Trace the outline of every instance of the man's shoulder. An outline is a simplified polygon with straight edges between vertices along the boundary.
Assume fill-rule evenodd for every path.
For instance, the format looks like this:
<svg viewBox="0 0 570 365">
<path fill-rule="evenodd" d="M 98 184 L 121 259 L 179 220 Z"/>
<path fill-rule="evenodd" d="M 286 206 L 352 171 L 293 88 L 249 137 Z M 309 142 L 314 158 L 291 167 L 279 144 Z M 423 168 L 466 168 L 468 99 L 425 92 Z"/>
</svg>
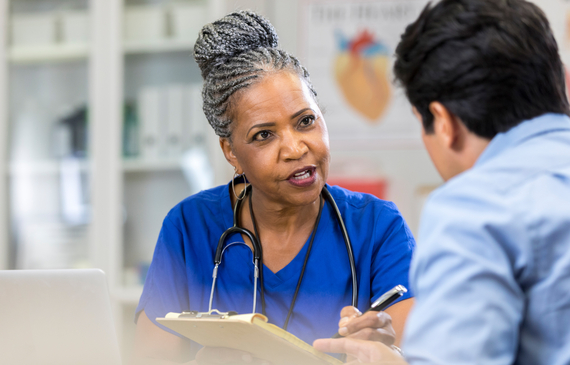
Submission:
<svg viewBox="0 0 570 365">
<path fill-rule="evenodd" d="M 554 133 L 549 136 L 530 140 L 513 147 L 497 156 L 482 164 L 477 165 L 452 179 L 436 192 L 443 197 L 450 196 L 505 196 L 515 194 L 533 184 L 539 183 L 550 176 L 565 176 L 570 177 L 570 133 L 560 139 L 558 134 Z"/>
<path fill-rule="evenodd" d="M 546 144 L 544 140 L 529 141 L 509 149 L 482 164 L 477 164 L 471 169 L 455 177 L 431 194 L 422 213 L 422 222 L 423 232 L 433 232 L 438 227 L 460 226 L 464 229 L 482 230 L 500 226 L 502 231 L 506 229 L 524 229 L 548 217 L 558 221 L 560 216 L 567 213 L 562 209 L 547 208 L 544 202 L 556 202 L 562 197 L 570 196 L 570 152 L 570 142 L 556 143 L 556 135 L 552 134 L 553 139 Z"/>
</svg>

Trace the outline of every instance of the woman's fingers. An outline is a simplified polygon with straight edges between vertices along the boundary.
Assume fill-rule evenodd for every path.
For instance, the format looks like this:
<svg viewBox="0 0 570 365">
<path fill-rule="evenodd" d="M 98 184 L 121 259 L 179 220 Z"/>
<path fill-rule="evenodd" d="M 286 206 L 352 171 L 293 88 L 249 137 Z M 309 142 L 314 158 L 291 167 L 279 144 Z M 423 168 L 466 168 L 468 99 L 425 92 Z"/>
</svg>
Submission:
<svg viewBox="0 0 570 365">
<path fill-rule="evenodd" d="M 341 318 L 339 321 L 339 328 L 341 328 L 345 327 L 348 322 L 353 319 L 363 314 L 356 308 L 352 306 L 347 306 L 342 309 L 340 314 Z"/>
<path fill-rule="evenodd" d="M 356 357 L 359 362 L 385 364 L 406 364 L 402 357 L 397 354 L 387 346 L 381 343 L 369 341 L 360 340 L 352 338 L 343 338 L 341 339 L 319 339 L 313 342 L 313 346 L 317 349 L 323 352 L 341 353 L 345 353 Z"/>
<path fill-rule="evenodd" d="M 354 333 L 347 336 L 347 337 L 362 340 L 381 342 L 387 345 L 392 345 L 395 341 L 395 332 L 381 328 L 365 328 Z"/>
<path fill-rule="evenodd" d="M 343 317 L 339 322 L 339 334 L 343 336 L 349 336 L 357 339 L 377 341 L 382 342 L 388 345 L 392 345 L 395 340 L 395 332 L 391 324 L 391 318 L 386 312 L 378 312 L 370 311 L 362 315 L 350 317 Z M 343 314 L 348 314 L 352 312 L 351 311 L 343 309 Z"/>
<path fill-rule="evenodd" d="M 342 353 L 355 356 L 359 359 L 363 357 L 362 355 L 371 349 L 364 348 L 361 343 L 357 340 L 341 338 L 342 339 L 318 339 L 313 342 L 313 347 L 322 352 L 335 353 Z"/>
<path fill-rule="evenodd" d="M 340 314 L 341 318 L 346 317 L 351 317 L 360 316 L 362 313 L 356 308 L 352 306 L 347 306 L 343 308 L 342 309 Z"/>
</svg>

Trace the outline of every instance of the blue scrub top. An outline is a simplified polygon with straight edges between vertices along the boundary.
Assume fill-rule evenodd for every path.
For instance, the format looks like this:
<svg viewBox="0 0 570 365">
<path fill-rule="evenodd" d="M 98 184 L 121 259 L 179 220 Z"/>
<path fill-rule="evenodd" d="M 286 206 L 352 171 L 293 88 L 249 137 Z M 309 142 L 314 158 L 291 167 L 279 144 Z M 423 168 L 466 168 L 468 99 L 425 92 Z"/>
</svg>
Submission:
<svg viewBox="0 0 570 365">
<path fill-rule="evenodd" d="M 204 191 L 189 197 L 174 207 L 165 217 L 136 314 L 144 310 L 149 319 L 165 330 L 174 333 L 156 322 L 155 318 L 164 316 L 169 312 L 180 312 L 188 310 L 207 311 L 212 280 L 216 247 L 223 232 L 233 224 L 233 215 L 228 184 Z M 381 200 L 371 195 L 352 192 L 336 186 L 327 186 L 339 208 L 352 242 L 356 265 L 358 285 L 358 308 L 362 311 L 368 309 L 373 300 L 398 284 L 408 287 L 408 272 L 415 241 L 406 223 L 393 203 Z M 320 221 L 293 312 L 288 327 L 289 332 L 309 343 L 318 338 L 327 338 L 337 332 L 341 308 L 351 305 L 352 281 L 347 251 L 334 209 L 325 201 Z M 253 256 L 250 248 L 244 244 L 239 234 L 228 237 L 227 245 L 233 244 L 225 250 L 219 270 L 212 308 L 222 311 L 236 311 L 241 314 L 253 312 Z M 263 266 L 266 310 L 270 322 L 283 327 L 299 277 L 308 247 L 308 239 L 303 248 L 289 264 L 276 273 Z M 257 312 L 262 312 L 258 287 Z M 400 300 L 407 299 L 412 295 L 409 291 Z"/>
</svg>

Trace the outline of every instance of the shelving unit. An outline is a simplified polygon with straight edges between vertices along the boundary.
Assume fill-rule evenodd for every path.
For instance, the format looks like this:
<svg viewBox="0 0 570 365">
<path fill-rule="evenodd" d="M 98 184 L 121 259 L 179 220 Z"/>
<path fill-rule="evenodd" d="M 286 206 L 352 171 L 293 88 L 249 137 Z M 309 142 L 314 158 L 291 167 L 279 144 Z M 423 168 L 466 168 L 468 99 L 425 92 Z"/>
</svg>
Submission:
<svg viewBox="0 0 570 365">
<path fill-rule="evenodd" d="M 8 98 L 8 52 L 7 37 L 0 37 L 0 139 L 6 143 L 9 139 L 9 116 L 8 107 L 9 103 Z M 8 192 L 9 180 L 6 178 L 0 178 L 0 232 L 6 232 L 0 236 L 0 269 L 5 269 L 9 268 L 10 254 L 10 239 L 9 234 L 5 234 L 9 231 L 9 196 Z M 8 15 L 9 11 L 9 5 L 8 0 L 0 0 L 0 29 L 8 29 L 9 19 Z M 4 148 L 0 148 L 0 176 L 6 177 L 9 169 L 8 150 L 5 143 Z"/>
<path fill-rule="evenodd" d="M 24 175 L 41 177 L 47 175 L 54 175 L 60 173 L 61 167 L 59 161 L 47 160 L 45 161 L 23 162 L 10 163 L 9 165 L 8 172 L 9 176 L 19 176 Z M 88 162 L 84 160 L 80 162 L 80 167 L 81 171 L 88 171 L 89 167 Z"/>
<path fill-rule="evenodd" d="M 123 160 L 123 168 L 124 172 L 155 172 L 172 171 L 176 171 L 180 170 L 180 163 L 179 159 L 154 160 L 150 160 L 132 159 L 127 158 Z"/>
<path fill-rule="evenodd" d="M 11 47 L 8 54 L 8 59 L 11 64 L 27 64 L 53 62 L 63 62 L 77 60 L 87 59 L 89 55 L 89 48 L 87 44 L 82 45 L 62 45 L 44 46 L 40 47 L 36 46 L 20 47 Z"/>
<path fill-rule="evenodd" d="M 153 42 L 141 42 L 131 41 L 125 42 L 124 46 L 124 50 L 126 54 L 150 53 L 156 53 L 178 51 L 187 51 L 191 52 L 194 46 L 193 41 L 165 40 Z"/>
<path fill-rule="evenodd" d="M 49 189 L 58 189 L 62 163 L 55 157 L 47 155 L 33 160 L 13 160 L 9 152 L 12 141 L 13 125 L 22 108 L 18 100 L 29 88 L 31 98 L 38 98 L 52 109 L 41 121 L 53 124 L 58 116 L 58 109 L 71 105 L 87 104 L 89 119 L 88 127 L 89 143 L 88 156 L 79 161 L 79 173 L 87 180 L 90 217 L 87 225 L 82 228 L 88 235 L 87 257 L 80 265 L 104 269 L 107 275 L 118 336 L 127 360 L 134 330 L 134 310 L 142 292 L 139 278 L 133 279 L 133 268 L 141 262 L 150 262 L 162 220 L 169 209 L 192 192 L 182 173 L 179 158 L 173 157 L 160 159 L 122 158 L 123 109 L 125 100 L 131 100 L 143 85 L 159 85 L 180 80 L 186 82 L 201 82 L 198 69 L 191 59 L 194 39 L 184 40 L 166 38 L 160 41 L 123 41 L 124 11 L 130 0 L 78 0 L 89 15 L 90 41 L 84 44 L 11 45 L 6 36 L 0 37 L 0 135 L 5 147 L 0 149 L 0 183 L 0 230 L 6 234 L 0 235 L 0 269 L 16 268 L 17 241 L 13 241 L 15 222 L 13 200 L 13 181 L 24 178 L 30 181 L 49 185 Z M 208 152 L 215 176 L 215 183 L 225 183 L 231 174 L 219 149 L 216 137 L 211 132 L 202 145 Z M 219 17 L 225 10 L 225 0 L 186 0 L 192 3 L 207 6 L 209 17 Z M 14 14 L 11 0 L 0 0 L 0 29 L 9 29 Z M 58 10 L 57 6 L 74 2 L 68 1 L 39 0 L 25 5 L 37 12 Z M 136 3 L 157 4 L 162 0 L 144 0 Z M 41 88 L 50 83 L 51 90 Z M 66 70 L 74 70 L 66 78 Z M 50 197 L 52 203 L 58 197 Z M 69 92 L 76 89 L 81 92 Z"/>
<path fill-rule="evenodd" d="M 89 57 L 89 46 L 85 44 L 83 45 L 61 45 L 39 46 L 29 46 L 11 47 L 8 52 L 8 59 L 11 64 L 28 64 L 52 62 L 62 62 L 86 59 Z M 193 42 L 168 39 L 164 40 L 150 42 L 140 41 L 128 41 L 124 43 L 124 54 L 130 54 L 159 53 L 165 52 L 184 51 L 191 52 L 194 46 Z"/>
<path fill-rule="evenodd" d="M 123 158 L 120 176 L 122 188 L 122 204 L 127 216 L 121 228 L 121 244 L 115 252 L 116 263 L 119 267 L 111 294 L 116 307 L 116 319 L 127 358 L 135 327 L 133 320 L 135 310 L 142 291 L 142 280 L 138 267 L 147 266 L 150 262 L 162 220 L 170 208 L 190 194 L 191 190 L 182 173 L 180 159 L 175 157 L 145 160 L 140 158 Z M 191 56 L 195 39 L 181 40 L 167 38 L 160 41 L 150 41 L 146 42 L 129 40 L 124 42 L 122 52 L 122 92 L 125 100 L 134 100 L 145 86 L 161 87 L 171 84 L 189 84 L 201 82 L 199 71 Z M 224 183 L 230 174 L 218 149 L 216 137 L 211 133 L 205 142 L 216 176 L 216 183 Z M 211 16 L 218 16 L 222 6 L 221 1 L 193 1 L 208 6 Z M 124 6 L 132 4 L 127 0 Z M 155 0 L 153 4 L 161 2 Z"/>
<path fill-rule="evenodd" d="M 146 160 L 135 158 L 125 158 L 122 162 L 122 168 L 124 172 L 152 172 L 175 171 L 179 171 L 181 167 L 179 159 L 150 160 Z M 61 167 L 59 161 L 48 160 L 44 161 L 25 162 L 9 163 L 8 175 L 12 176 L 17 175 L 30 175 L 37 176 L 59 174 Z M 80 167 L 82 171 L 89 171 L 89 162 L 85 160 L 80 162 Z"/>
</svg>

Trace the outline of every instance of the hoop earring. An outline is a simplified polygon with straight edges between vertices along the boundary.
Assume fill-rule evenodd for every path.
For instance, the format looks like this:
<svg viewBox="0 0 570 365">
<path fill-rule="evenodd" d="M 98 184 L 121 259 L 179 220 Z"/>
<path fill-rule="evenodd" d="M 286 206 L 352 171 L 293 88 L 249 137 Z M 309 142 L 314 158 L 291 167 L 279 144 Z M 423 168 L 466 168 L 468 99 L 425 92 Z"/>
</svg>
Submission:
<svg viewBox="0 0 570 365">
<path fill-rule="evenodd" d="M 244 199 L 246 194 L 245 193 L 248 186 L 246 177 L 244 173 L 240 175 L 241 174 L 234 173 L 234 177 L 232 179 L 232 188 L 234 195 L 235 196 L 237 200 L 242 200 Z M 244 181 L 245 188 L 243 190 L 240 194 L 240 196 L 237 195 L 235 191 L 234 179 L 235 180 L 235 179 L 240 176 L 242 176 Z"/>
</svg>

